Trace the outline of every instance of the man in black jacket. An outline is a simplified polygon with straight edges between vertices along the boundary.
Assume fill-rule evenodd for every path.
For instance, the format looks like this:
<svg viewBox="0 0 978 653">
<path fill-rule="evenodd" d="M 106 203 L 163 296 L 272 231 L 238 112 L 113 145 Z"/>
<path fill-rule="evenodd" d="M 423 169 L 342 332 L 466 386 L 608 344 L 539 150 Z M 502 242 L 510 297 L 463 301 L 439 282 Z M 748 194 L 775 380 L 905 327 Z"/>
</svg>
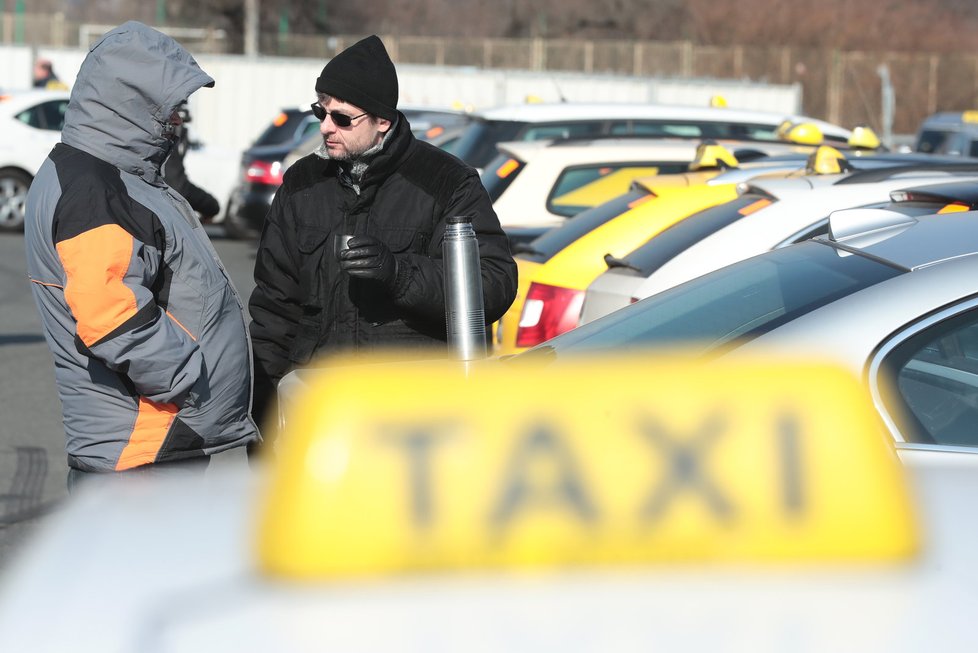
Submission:
<svg viewBox="0 0 978 653">
<path fill-rule="evenodd" d="M 257 252 L 254 290 L 250 302 L 256 374 L 254 416 L 261 423 L 269 423 L 277 382 L 291 370 L 308 363 L 315 354 L 343 351 L 366 352 L 390 346 L 432 357 L 447 354 L 442 242 L 448 217 L 470 215 L 479 241 L 485 317 L 490 324 L 501 317 L 515 298 L 518 277 L 506 237 L 476 171 L 440 149 L 415 139 L 405 116 L 397 111 L 398 85 L 395 68 L 380 38 L 371 35 L 337 55 L 326 65 L 316 83 L 317 101 L 311 106 L 321 122 L 322 146 L 289 168 L 269 210 Z M 333 244 L 343 233 L 354 236 L 342 252 Z"/>
<path fill-rule="evenodd" d="M 167 184 L 185 198 L 191 206 L 200 216 L 201 222 L 211 222 L 220 211 L 220 205 L 217 199 L 205 190 L 191 182 L 186 172 L 184 161 L 187 150 L 190 146 L 189 135 L 186 125 L 191 119 L 186 103 L 182 103 L 177 110 L 179 120 L 174 122 L 174 136 L 175 144 L 162 168 L 163 177 Z"/>
</svg>

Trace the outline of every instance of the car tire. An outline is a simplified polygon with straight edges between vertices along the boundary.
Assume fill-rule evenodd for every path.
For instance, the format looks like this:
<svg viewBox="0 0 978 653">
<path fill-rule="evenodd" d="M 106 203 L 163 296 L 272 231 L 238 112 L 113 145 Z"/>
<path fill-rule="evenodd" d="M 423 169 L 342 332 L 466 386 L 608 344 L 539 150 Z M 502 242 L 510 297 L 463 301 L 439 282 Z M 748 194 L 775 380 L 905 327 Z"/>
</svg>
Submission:
<svg viewBox="0 0 978 653">
<path fill-rule="evenodd" d="M 18 232 L 23 231 L 26 197 L 32 181 L 32 177 L 22 170 L 11 168 L 0 169 L 0 232 Z"/>
</svg>

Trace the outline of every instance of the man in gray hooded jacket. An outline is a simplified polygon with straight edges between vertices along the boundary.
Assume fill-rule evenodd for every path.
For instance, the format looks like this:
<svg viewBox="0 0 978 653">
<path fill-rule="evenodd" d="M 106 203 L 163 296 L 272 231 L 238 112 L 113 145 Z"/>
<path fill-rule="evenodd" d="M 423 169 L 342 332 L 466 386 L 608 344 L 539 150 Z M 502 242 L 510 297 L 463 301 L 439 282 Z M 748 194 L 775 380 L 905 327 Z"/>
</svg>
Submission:
<svg viewBox="0 0 978 653">
<path fill-rule="evenodd" d="M 111 30 L 92 47 L 79 71 L 67 110 L 61 140 L 38 171 L 27 198 L 25 233 L 29 278 L 46 337 L 55 359 L 56 377 L 63 411 L 70 486 L 84 473 L 122 471 L 167 463 L 205 462 L 213 454 L 259 440 L 258 432 L 249 415 L 251 396 L 250 344 L 242 304 L 192 209 L 162 178 L 159 170 L 171 147 L 179 117 L 175 109 L 199 88 L 215 84 L 185 49 L 168 36 L 134 21 Z"/>
</svg>

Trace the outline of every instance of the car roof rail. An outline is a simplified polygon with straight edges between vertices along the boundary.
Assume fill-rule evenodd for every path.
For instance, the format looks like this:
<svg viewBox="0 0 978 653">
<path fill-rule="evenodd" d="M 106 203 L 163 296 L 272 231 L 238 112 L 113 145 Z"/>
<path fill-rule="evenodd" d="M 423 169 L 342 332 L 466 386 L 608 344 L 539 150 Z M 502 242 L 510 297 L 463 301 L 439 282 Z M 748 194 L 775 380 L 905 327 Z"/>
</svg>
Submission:
<svg viewBox="0 0 978 653">
<path fill-rule="evenodd" d="M 925 162 L 906 165 L 900 165 L 863 170 L 859 170 L 834 183 L 837 185 L 869 183 L 893 179 L 903 174 L 929 172 L 966 173 L 978 173 L 978 161 L 971 163 L 963 163 L 959 164 L 953 163 L 929 164 Z"/>
</svg>

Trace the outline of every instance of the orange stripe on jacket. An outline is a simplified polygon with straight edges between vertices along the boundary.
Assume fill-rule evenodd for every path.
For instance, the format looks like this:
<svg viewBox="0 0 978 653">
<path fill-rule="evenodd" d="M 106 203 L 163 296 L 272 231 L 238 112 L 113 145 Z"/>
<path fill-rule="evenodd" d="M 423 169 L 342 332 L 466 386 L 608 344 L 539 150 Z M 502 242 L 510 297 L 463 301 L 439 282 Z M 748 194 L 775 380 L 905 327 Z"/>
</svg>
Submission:
<svg viewBox="0 0 978 653">
<path fill-rule="evenodd" d="M 77 322 L 77 333 L 82 342 L 90 346 L 122 324 L 136 313 L 138 309 L 135 293 L 124 284 L 124 277 L 131 263 L 133 252 L 133 237 L 120 226 L 111 224 L 97 227 L 57 244 L 57 249 L 66 273 L 65 298 Z"/>
<path fill-rule="evenodd" d="M 168 311 L 166 311 L 166 315 L 193 340 L 196 342 L 196 337 L 175 317 Z"/>
<path fill-rule="evenodd" d="M 119 471 L 154 462 L 159 453 L 171 425 L 178 411 L 178 407 L 174 404 L 166 403 L 155 403 L 143 397 L 140 397 L 137 417 L 129 441 L 121 453 L 115 469 Z"/>
</svg>

